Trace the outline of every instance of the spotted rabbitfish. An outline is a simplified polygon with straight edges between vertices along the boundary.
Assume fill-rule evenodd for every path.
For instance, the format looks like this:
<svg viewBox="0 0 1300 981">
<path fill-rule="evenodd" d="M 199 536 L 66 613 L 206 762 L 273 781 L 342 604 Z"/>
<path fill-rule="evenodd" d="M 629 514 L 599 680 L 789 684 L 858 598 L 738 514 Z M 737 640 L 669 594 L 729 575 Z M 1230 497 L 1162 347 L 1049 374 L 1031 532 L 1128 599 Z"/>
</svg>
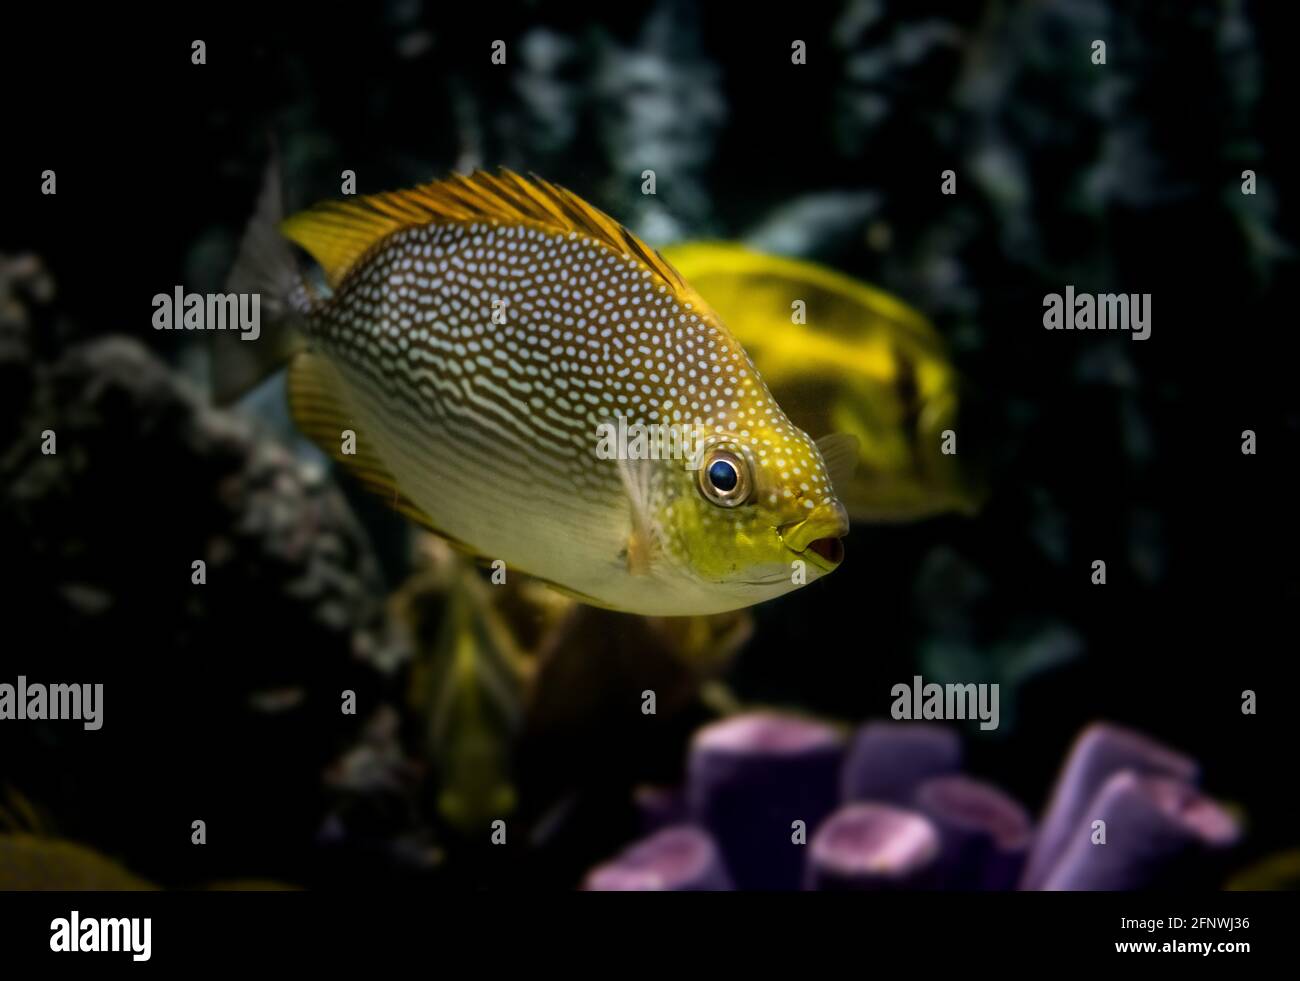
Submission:
<svg viewBox="0 0 1300 981">
<path fill-rule="evenodd" d="M 297 425 L 372 490 L 409 517 L 477 556 L 538 577 L 592 605 L 649 615 L 704 615 L 749 606 L 813 581 L 840 565 L 849 519 L 834 490 L 837 468 L 853 466 L 853 438 L 830 436 L 817 443 L 787 419 L 741 346 L 707 304 L 656 251 L 580 197 L 543 179 L 505 171 L 453 177 L 411 189 L 321 204 L 280 222 L 278 180 L 271 177 L 230 279 L 232 288 L 262 294 L 264 348 L 250 359 L 247 345 L 225 345 L 246 364 L 231 374 L 218 367 L 218 395 L 233 393 L 267 370 L 266 362 L 290 356 L 289 401 Z M 597 452 L 600 435 L 616 425 L 656 433 L 691 428 L 690 454 L 643 451 L 636 440 L 615 454 Z M 289 241 L 303 248 L 321 267 L 315 282 L 296 266 Z"/>
</svg>

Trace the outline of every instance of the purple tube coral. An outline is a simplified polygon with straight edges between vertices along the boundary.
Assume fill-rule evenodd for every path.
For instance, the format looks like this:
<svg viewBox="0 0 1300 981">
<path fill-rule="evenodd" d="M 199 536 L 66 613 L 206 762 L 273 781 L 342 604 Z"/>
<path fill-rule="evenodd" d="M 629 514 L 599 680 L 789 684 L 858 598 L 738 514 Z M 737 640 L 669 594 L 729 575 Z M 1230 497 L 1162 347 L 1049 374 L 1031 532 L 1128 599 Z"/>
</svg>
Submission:
<svg viewBox="0 0 1300 981">
<path fill-rule="evenodd" d="M 1025 862 L 1032 837 L 1032 823 L 1024 808 L 995 786 L 961 775 L 928 779 L 915 793 L 915 808 L 927 817 L 937 830 L 941 844 L 936 886 L 949 889 L 1002 890 L 1014 887 Z"/>
<path fill-rule="evenodd" d="M 950 728 L 926 723 L 875 721 L 862 726 L 856 734 L 844 765 L 841 780 L 841 796 L 844 801 L 879 801 L 909 806 L 916 787 L 929 778 L 953 773 L 961 768 L 962 748 L 958 734 Z"/>
<path fill-rule="evenodd" d="M 1186 782 L 1166 777 L 1146 776 L 1127 769 L 1111 776 L 1085 811 L 1060 860 L 1050 870 L 1041 888 L 1048 890 L 1130 890 L 1165 884 L 1176 865 L 1184 873 L 1199 866 L 1196 860 L 1209 850 L 1234 844 L 1240 834 L 1237 822 L 1221 807 Z M 1097 838 L 1104 829 L 1105 839 Z"/>
<path fill-rule="evenodd" d="M 700 730 L 693 739 L 688 766 L 688 803 L 692 818 L 714 834 L 736 885 L 748 889 L 793 889 L 799 886 L 806 845 L 794 843 L 796 821 L 802 821 L 808 837 L 836 805 L 839 772 L 843 756 L 843 740 L 836 729 L 821 722 L 771 713 L 751 713 L 716 722 Z"/>
<path fill-rule="evenodd" d="M 1095 723 L 1085 729 L 1076 740 L 1056 784 L 1021 883 L 1023 889 L 1041 889 L 1054 864 L 1088 819 L 1086 810 L 1109 777 L 1121 770 L 1131 770 L 1135 773 L 1166 776 L 1192 784 L 1198 779 L 1198 768 L 1194 761 L 1138 733 L 1107 723 Z"/>
<path fill-rule="evenodd" d="M 868 803 L 848 805 L 835 812 L 821 826 L 812 840 L 805 877 L 805 888 L 824 891 L 896 890 L 926 888 L 934 885 L 941 845 L 939 834 L 931 823 L 919 814 L 889 805 Z"/>
<path fill-rule="evenodd" d="M 1101 722 L 1082 731 L 1063 767 L 1038 836 L 1025 809 L 995 786 L 958 773 L 962 748 L 954 731 L 929 724 L 876 722 L 861 727 L 847 754 L 837 728 L 812 720 L 772 713 L 749 713 L 714 723 L 697 732 L 691 747 L 685 793 L 662 788 L 639 790 L 636 804 L 649 827 L 692 823 L 657 833 L 590 875 L 587 888 L 725 889 L 719 882 L 734 882 L 738 888 L 840 890 L 919 889 L 1001 890 L 1015 887 L 1060 890 L 1128 890 L 1169 884 L 1212 871 L 1211 854 L 1236 843 L 1241 830 L 1232 815 L 1194 787 L 1197 764 L 1143 735 Z"/>
<path fill-rule="evenodd" d="M 732 886 L 712 838 L 699 828 L 678 826 L 666 829 L 630 847 L 614 859 L 593 869 L 586 877 L 584 889 L 591 891 L 706 891 L 729 890 Z"/>
</svg>

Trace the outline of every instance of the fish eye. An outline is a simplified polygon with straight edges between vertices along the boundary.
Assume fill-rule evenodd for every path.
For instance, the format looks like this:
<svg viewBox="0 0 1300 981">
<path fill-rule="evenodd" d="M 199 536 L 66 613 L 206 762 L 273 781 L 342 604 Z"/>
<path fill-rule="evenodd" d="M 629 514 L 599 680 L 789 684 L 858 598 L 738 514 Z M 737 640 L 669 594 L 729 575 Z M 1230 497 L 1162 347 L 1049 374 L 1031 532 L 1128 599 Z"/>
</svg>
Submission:
<svg viewBox="0 0 1300 981">
<path fill-rule="evenodd" d="M 710 483 L 714 489 L 722 493 L 728 493 L 734 490 L 739 481 L 739 475 L 734 465 L 728 460 L 718 459 L 713 462 L 709 469 L 708 475 Z"/>
<path fill-rule="evenodd" d="M 701 494 L 713 504 L 724 507 L 734 507 L 748 502 L 752 483 L 747 462 L 736 454 L 727 450 L 715 450 L 706 458 L 704 466 L 700 468 L 698 480 Z"/>
</svg>

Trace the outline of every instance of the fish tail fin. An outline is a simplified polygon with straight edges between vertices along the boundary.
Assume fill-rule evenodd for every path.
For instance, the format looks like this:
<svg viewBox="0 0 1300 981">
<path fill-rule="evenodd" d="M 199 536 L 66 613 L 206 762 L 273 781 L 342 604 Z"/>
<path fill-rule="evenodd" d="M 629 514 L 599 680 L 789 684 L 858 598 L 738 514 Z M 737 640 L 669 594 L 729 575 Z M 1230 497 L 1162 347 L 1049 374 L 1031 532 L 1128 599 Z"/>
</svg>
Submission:
<svg viewBox="0 0 1300 981">
<path fill-rule="evenodd" d="M 213 398 L 220 404 L 230 403 L 286 364 L 303 346 L 300 331 L 313 299 L 289 241 L 279 231 L 284 215 L 279 157 L 273 144 L 255 211 L 246 228 L 226 284 L 227 292 L 260 296 L 260 329 L 252 335 L 216 337 L 212 363 Z"/>
</svg>

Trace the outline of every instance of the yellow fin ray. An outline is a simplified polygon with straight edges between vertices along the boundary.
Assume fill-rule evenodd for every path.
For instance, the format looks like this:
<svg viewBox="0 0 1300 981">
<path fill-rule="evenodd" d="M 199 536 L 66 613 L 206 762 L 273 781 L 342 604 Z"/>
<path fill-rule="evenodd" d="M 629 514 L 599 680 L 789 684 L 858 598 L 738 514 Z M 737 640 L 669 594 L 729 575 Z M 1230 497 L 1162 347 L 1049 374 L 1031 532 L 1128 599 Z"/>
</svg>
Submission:
<svg viewBox="0 0 1300 981">
<path fill-rule="evenodd" d="M 594 239 L 616 252 L 639 261 L 675 293 L 695 299 L 681 277 L 660 254 L 619 223 L 568 190 L 536 177 L 526 178 L 505 168 L 497 175 L 479 170 L 469 176 L 457 175 L 414 188 L 362 197 L 351 201 L 328 201 L 284 220 L 280 231 L 307 251 L 322 267 L 330 286 L 335 288 L 376 244 L 397 231 L 432 223 L 465 223 L 520 224 L 558 234 L 576 233 Z"/>
</svg>

